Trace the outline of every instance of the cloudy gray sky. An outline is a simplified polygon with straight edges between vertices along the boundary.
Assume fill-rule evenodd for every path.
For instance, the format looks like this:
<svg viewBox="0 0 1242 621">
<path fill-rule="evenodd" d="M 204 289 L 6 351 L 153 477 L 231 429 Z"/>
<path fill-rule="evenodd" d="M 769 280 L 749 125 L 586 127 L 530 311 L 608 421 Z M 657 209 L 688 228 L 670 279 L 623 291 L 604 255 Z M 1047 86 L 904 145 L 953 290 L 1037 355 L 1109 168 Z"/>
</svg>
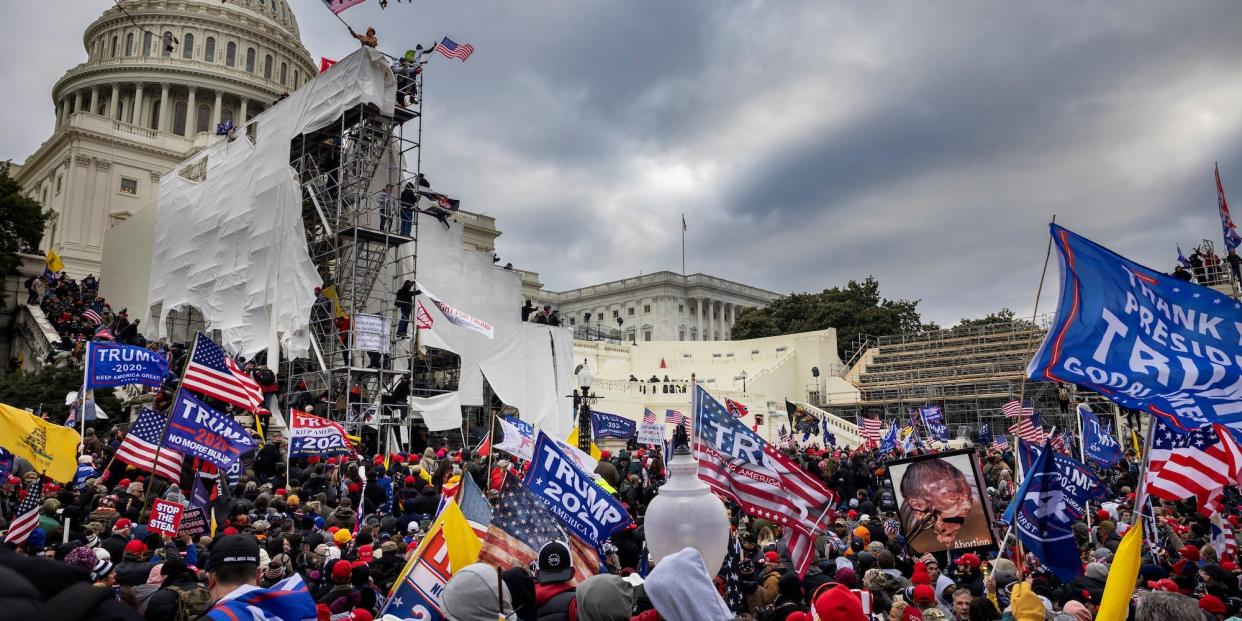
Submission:
<svg viewBox="0 0 1242 621">
<path fill-rule="evenodd" d="M 1222 1 L 1181 3 L 716 1 L 712 0 L 393 2 L 383 13 L 373 0 L 341 15 L 357 29 L 376 24 L 382 48 L 393 53 L 447 35 L 478 50 L 466 64 L 438 57 L 428 68 L 423 166 L 438 189 L 460 197 L 464 208 L 494 215 L 502 231 L 498 251 L 517 266 L 538 271 L 549 288 L 558 290 L 680 266 L 680 216 L 687 219 L 687 268 L 782 292 L 817 290 L 874 274 L 888 297 L 919 298 L 925 317 L 947 324 L 1006 306 L 1030 313 L 1044 255 L 1049 217 L 1153 268 L 1171 269 L 1179 241 L 1185 250 L 1205 237 L 1221 243 L 1211 165 L 1219 160 L 1226 185 L 1242 206 L 1242 18 L 1242 4 Z M 7 113 L 0 127 L 0 157 L 23 161 L 52 131 L 50 88 L 63 71 L 84 59 L 81 31 L 110 4 L 105 0 L 15 3 L 0 28 Z M 319 0 L 291 0 L 311 55 L 339 58 L 355 46 Z"/>
</svg>

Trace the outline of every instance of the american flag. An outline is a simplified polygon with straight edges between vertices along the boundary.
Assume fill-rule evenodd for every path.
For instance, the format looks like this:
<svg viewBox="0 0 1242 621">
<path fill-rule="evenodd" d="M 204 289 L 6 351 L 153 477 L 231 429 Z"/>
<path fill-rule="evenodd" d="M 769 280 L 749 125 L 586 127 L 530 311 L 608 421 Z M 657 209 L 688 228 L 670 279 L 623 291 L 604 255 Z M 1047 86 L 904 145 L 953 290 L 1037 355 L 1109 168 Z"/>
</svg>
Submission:
<svg viewBox="0 0 1242 621">
<path fill-rule="evenodd" d="M 1242 479 L 1242 449 L 1228 429 L 1220 425 L 1204 426 L 1182 435 L 1161 418 L 1151 417 L 1155 426 L 1147 474 L 1147 490 L 1153 496 L 1174 502 L 1196 496 L 1202 515 L 1208 516 L 1221 508 L 1224 487 L 1238 484 Z"/>
<path fill-rule="evenodd" d="M 93 309 L 86 309 L 82 314 L 82 318 L 96 325 L 100 325 L 103 321 L 101 316 Z"/>
<path fill-rule="evenodd" d="M 95 331 L 93 338 L 100 340 L 115 340 L 114 334 L 105 326 L 99 326 Z"/>
<path fill-rule="evenodd" d="M 751 516 L 766 519 L 786 528 L 791 534 L 788 544 L 789 556 L 800 576 L 804 576 L 814 557 L 814 542 L 816 535 L 823 532 L 828 510 L 833 504 L 833 495 L 820 481 L 736 419 L 700 386 L 695 386 L 695 426 L 704 432 L 695 436 L 694 450 L 699 463 L 699 477 L 717 493 L 736 502 Z M 749 446 L 760 450 L 747 450 Z"/>
<path fill-rule="evenodd" d="M 1033 406 L 1024 406 L 1017 400 L 1012 400 L 1001 406 L 1002 413 L 1007 417 L 1028 417 L 1034 415 L 1035 411 Z"/>
<path fill-rule="evenodd" d="M 1226 524 L 1224 519 L 1218 511 L 1211 516 L 1211 540 L 1214 548 L 1222 560 L 1227 555 L 1230 560 L 1237 559 L 1237 545 L 1235 536 L 1230 526 Z"/>
<path fill-rule="evenodd" d="M 1009 429 L 1010 434 L 1020 439 L 1042 446 L 1047 439 L 1047 435 L 1042 427 L 1033 424 L 1031 417 L 1023 416 L 1013 425 Z"/>
<path fill-rule="evenodd" d="M 783 449 L 792 449 L 794 446 L 793 438 L 784 425 L 782 425 L 778 433 L 778 444 Z"/>
<path fill-rule="evenodd" d="M 1006 438 L 1002 435 L 996 435 L 993 441 L 993 446 L 998 449 L 1003 449 L 1008 448 L 1008 442 Z"/>
<path fill-rule="evenodd" d="M 33 531 L 39 526 L 39 511 L 42 501 L 42 485 L 43 477 L 40 476 L 31 480 L 26 489 L 26 497 L 19 503 L 4 542 L 19 545 L 25 542 Z"/>
<path fill-rule="evenodd" d="M 684 420 L 684 416 L 680 411 L 672 410 L 666 410 L 665 417 L 665 424 L 680 425 Z"/>
<path fill-rule="evenodd" d="M 1065 433 L 1052 435 L 1051 441 L 1051 445 L 1053 449 L 1065 455 L 1070 455 L 1069 446 L 1066 440 Z"/>
<path fill-rule="evenodd" d="M 725 403 L 727 410 L 736 417 L 739 418 L 746 416 L 749 412 L 747 406 L 736 401 L 726 398 Z"/>
<path fill-rule="evenodd" d="M 868 440 L 877 442 L 881 439 L 882 431 L 882 423 L 880 419 L 866 418 L 862 418 L 859 427 L 859 432 L 861 437 Z"/>
<path fill-rule="evenodd" d="M 654 412 L 649 409 L 645 408 L 642 420 L 642 423 L 647 424 L 653 424 L 657 422 L 657 418 Z"/>
<path fill-rule="evenodd" d="M 197 338 L 191 359 L 185 370 L 181 386 L 240 407 L 251 413 L 267 412 L 262 406 L 263 402 L 262 392 L 258 384 L 240 368 L 232 358 L 227 355 L 224 349 L 200 333 Z"/>
<path fill-rule="evenodd" d="M 445 36 L 440 43 L 438 43 L 434 49 L 445 57 L 452 58 L 457 58 L 464 63 L 475 50 L 473 46 L 469 44 L 460 45 Z"/>
<path fill-rule="evenodd" d="M 178 482 L 182 468 L 183 455 L 167 446 L 160 447 L 164 442 L 167 422 L 162 414 L 145 408 L 131 426 L 122 443 L 118 448 L 115 455 L 118 460 L 135 467 Z"/>
<path fill-rule="evenodd" d="M 724 591 L 724 599 L 730 610 L 739 615 L 748 613 L 747 601 L 742 589 L 739 567 L 743 552 L 736 534 L 730 535 L 726 556 L 717 575 L 723 579 Z"/>
<path fill-rule="evenodd" d="M 594 548 L 562 530 L 557 521 L 547 510 L 542 501 L 526 488 L 518 477 L 506 477 L 497 505 L 491 516 L 491 521 L 484 536 L 479 561 L 505 568 L 516 567 L 525 567 L 537 559 L 539 550 L 545 544 L 554 540 L 569 541 L 575 573 L 575 581 L 579 582 L 596 573 L 599 567 L 599 557 Z"/>
<path fill-rule="evenodd" d="M 492 520 L 492 509 L 481 490 L 471 476 L 464 476 L 459 489 L 457 502 L 468 523 L 480 539 L 486 535 L 487 529 Z"/>
</svg>

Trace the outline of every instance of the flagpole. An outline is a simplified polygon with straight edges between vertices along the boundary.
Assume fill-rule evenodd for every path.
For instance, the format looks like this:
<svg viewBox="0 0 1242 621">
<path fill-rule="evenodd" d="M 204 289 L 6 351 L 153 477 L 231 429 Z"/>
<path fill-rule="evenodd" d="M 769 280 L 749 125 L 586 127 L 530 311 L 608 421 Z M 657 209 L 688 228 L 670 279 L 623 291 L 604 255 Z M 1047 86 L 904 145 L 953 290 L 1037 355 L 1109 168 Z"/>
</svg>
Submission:
<svg viewBox="0 0 1242 621">
<path fill-rule="evenodd" d="M 1081 415 L 1075 407 L 1074 414 L 1076 419 L 1077 427 L 1080 461 L 1084 464 L 1088 463 L 1085 456 L 1085 437 L 1083 424 Z M 1084 505 L 1087 525 L 1089 530 L 1093 527 L 1093 521 L 1090 506 L 1090 500 L 1085 500 Z"/>
<path fill-rule="evenodd" d="M 88 341 L 86 348 L 86 363 L 84 364 L 83 381 L 78 400 L 79 400 L 78 415 L 80 419 L 80 443 L 83 455 L 86 452 L 85 447 L 85 432 L 86 428 L 85 401 L 85 395 L 89 378 L 89 373 L 91 365 L 91 358 L 93 341 Z"/>
<path fill-rule="evenodd" d="M 151 483 L 155 478 L 155 471 L 165 442 L 172 415 L 175 411 L 183 389 L 184 375 L 184 370 L 178 382 L 178 386 L 168 410 L 164 415 L 164 425 L 160 434 L 160 441 L 157 447 L 152 464 L 152 476 L 148 478 L 144 491 L 144 503 L 140 518 L 146 511 L 150 498 Z M 196 331 L 195 337 L 188 361 L 192 361 L 197 349 L 198 337 L 201 333 Z M 179 478 L 175 483 L 180 484 Z"/>
<path fill-rule="evenodd" d="M 685 218 L 683 212 L 682 217 L 683 227 L 681 239 L 682 243 L 681 245 L 682 255 L 682 273 L 683 277 L 686 273 L 685 262 L 685 241 L 686 227 Z"/>
</svg>

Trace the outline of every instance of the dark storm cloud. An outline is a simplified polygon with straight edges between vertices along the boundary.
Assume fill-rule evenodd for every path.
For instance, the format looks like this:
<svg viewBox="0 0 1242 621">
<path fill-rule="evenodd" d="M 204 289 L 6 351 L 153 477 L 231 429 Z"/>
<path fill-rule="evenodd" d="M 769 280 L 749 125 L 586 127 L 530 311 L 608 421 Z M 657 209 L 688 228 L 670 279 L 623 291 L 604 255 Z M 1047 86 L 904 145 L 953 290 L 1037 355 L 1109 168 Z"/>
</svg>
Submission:
<svg viewBox="0 0 1242 621">
<path fill-rule="evenodd" d="M 342 14 L 358 30 L 374 23 L 384 49 L 394 53 L 447 35 L 478 50 L 466 64 L 437 57 L 428 67 L 422 168 L 438 189 L 462 198 L 463 207 L 497 217 L 499 254 L 558 290 L 680 266 L 681 213 L 688 219 L 687 268 L 779 291 L 816 290 L 875 274 L 888 298 L 921 298 L 925 315 L 944 324 L 1007 306 L 1030 313 L 1046 247 L 1049 217 L 1155 268 L 1170 269 L 1176 242 L 1186 250 L 1203 238 L 1220 239 L 1210 165 L 1219 159 L 1227 187 L 1242 193 L 1242 40 L 1234 34 L 1242 9 L 1237 3 L 926 3 L 724 2 L 489 1 L 467 3 L 365 4 Z M 51 133 L 49 89 L 64 70 L 82 60 L 81 30 L 109 4 L 101 0 L 66 0 L 54 16 L 41 2 L 14 6 L 0 42 L 10 63 L 2 70 L 12 108 L 2 131 L 7 154 L 20 161 Z M 340 58 L 357 46 L 318 0 L 293 0 L 305 43 L 314 57 Z"/>
</svg>

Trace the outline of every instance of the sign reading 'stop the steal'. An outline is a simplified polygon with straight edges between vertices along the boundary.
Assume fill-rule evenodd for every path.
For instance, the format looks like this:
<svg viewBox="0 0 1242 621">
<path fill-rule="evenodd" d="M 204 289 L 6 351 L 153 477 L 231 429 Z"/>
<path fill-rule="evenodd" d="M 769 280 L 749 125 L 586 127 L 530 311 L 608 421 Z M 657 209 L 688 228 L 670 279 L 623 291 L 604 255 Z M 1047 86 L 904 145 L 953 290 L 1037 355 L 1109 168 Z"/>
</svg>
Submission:
<svg viewBox="0 0 1242 621">
<path fill-rule="evenodd" d="M 534 449 L 532 462 L 524 482 L 533 493 L 546 503 L 550 511 L 574 534 L 585 541 L 598 547 L 602 541 L 630 524 L 632 520 L 622 505 L 594 482 L 593 478 L 567 457 L 552 439 L 540 430 Z"/>
</svg>

